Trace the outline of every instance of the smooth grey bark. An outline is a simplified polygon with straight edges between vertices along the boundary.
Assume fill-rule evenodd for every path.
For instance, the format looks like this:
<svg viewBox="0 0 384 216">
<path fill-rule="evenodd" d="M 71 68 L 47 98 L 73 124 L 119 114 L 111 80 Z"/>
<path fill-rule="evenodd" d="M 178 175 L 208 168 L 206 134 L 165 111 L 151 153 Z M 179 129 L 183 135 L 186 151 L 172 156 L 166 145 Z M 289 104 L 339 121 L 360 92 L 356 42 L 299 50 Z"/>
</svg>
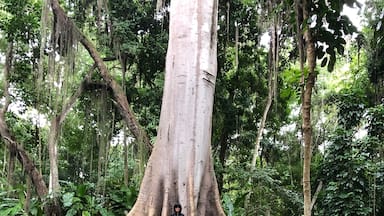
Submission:
<svg viewBox="0 0 384 216">
<path fill-rule="evenodd" d="M 128 215 L 133 216 L 167 216 L 171 214 L 173 204 L 177 202 L 182 203 L 184 215 L 193 216 L 223 216 L 224 212 L 221 207 L 217 184 L 213 169 L 213 164 L 211 156 L 211 132 L 213 103 L 217 66 L 217 14 L 218 0 L 184 0 L 171 2 L 170 19 L 170 28 L 164 89 L 159 127 L 155 146 L 147 166 L 140 190 L 139 196 L 133 208 Z"/>
</svg>

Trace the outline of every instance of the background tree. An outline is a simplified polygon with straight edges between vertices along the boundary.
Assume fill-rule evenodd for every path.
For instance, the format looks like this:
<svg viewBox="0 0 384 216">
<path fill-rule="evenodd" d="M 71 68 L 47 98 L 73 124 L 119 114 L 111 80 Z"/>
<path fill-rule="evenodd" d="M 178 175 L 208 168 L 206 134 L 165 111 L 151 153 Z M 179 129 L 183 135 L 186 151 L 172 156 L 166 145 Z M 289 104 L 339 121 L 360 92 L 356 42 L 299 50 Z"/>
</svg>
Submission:
<svg viewBox="0 0 384 216">
<path fill-rule="evenodd" d="M 355 1 L 341 2 L 333 2 L 329 5 L 324 1 L 315 2 L 304 0 L 296 2 L 297 8 L 301 8 L 302 12 L 298 11 L 298 21 L 300 21 L 301 13 L 303 22 L 300 25 L 302 29 L 304 38 L 306 55 L 306 60 L 308 68 L 308 73 L 306 76 L 302 70 L 303 80 L 302 112 L 303 123 L 302 127 L 303 133 L 304 150 L 303 173 L 304 216 L 311 216 L 311 194 L 310 169 L 312 150 L 312 140 L 311 111 L 312 101 L 312 93 L 317 76 L 316 67 L 316 58 L 322 59 L 322 66 L 328 65 L 328 70 L 333 71 L 336 59 L 335 50 L 343 55 L 345 40 L 341 37 L 343 33 L 348 34 L 352 33 L 354 29 L 347 17 L 340 14 L 342 8 L 345 3 L 352 7 Z M 317 41 L 323 42 L 329 46 L 326 49 L 327 56 L 323 58 L 325 45 L 317 45 Z M 325 19 L 330 24 L 327 28 L 324 24 Z M 342 22 L 335 22 L 340 19 Z M 314 23 L 314 29 L 311 27 Z"/>
</svg>

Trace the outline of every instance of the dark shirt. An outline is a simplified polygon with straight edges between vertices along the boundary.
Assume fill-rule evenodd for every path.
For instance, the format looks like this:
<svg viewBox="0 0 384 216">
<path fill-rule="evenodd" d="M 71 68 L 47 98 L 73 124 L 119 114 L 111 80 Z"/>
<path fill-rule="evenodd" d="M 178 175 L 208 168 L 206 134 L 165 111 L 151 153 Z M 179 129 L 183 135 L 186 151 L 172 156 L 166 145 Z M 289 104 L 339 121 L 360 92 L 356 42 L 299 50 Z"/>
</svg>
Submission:
<svg viewBox="0 0 384 216">
<path fill-rule="evenodd" d="M 180 213 L 174 213 L 170 216 L 184 216 L 184 214 Z"/>
</svg>

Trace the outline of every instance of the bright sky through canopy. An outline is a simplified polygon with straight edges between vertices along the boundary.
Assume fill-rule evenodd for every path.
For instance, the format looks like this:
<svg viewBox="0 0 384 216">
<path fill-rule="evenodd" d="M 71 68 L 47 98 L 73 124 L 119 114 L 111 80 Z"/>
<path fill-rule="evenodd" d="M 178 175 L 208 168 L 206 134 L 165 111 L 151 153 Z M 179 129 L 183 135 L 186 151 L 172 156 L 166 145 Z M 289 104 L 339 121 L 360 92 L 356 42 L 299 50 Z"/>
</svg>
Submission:
<svg viewBox="0 0 384 216">
<path fill-rule="evenodd" d="M 358 8 L 355 4 L 353 8 L 344 5 L 342 13 L 342 15 L 347 15 L 351 21 L 352 23 L 359 31 L 363 29 L 362 28 L 363 23 L 362 23 L 364 7 L 365 7 L 365 0 L 359 0 L 357 1 L 361 4 L 361 8 Z"/>
</svg>

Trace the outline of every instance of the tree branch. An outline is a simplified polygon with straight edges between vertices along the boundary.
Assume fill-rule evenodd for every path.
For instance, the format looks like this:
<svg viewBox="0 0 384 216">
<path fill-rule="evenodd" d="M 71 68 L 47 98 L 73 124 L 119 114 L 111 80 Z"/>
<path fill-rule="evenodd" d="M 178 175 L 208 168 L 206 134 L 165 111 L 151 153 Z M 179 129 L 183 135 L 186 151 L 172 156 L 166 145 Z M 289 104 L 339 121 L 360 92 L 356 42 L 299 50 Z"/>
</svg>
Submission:
<svg viewBox="0 0 384 216">
<path fill-rule="evenodd" d="M 8 108 L 10 103 L 9 85 L 9 81 L 8 79 L 12 64 L 13 54 L 13 42 L 9 42 L 8 45 L 6 55 L 4 70 L 4 78 L 3 85 L 5 100 L 5 102 L 0 112 L 4 115 Z"/>
<path fill-rule="evenodd" d="M 79 96 L 81 95 L 85 88 L 85 86 L 87 82 L 90 78 L 93 71 L 95 70 L 96 66 L 97 65 L 93 65 L 90 69 L 85 77 L 81 83 L 77 90 L 67 101 L 67 103 L 65 103 L 61 112 L 58 119 L 59 124 L 61 124 L 64 120 L 66 116 L 70 110 L 73 106 Z"/>
<path fill-rule="evenodd" d="M 320 192 L 322 188 L 323 184 L 323 183 L 321 180 L 318 185 L 314 195 L 313 196 L 311 204 L 311 212 L 316 202 L 318 195 Z"/>
<path fill-rule="evenodd" d="M 109 56 L 111 57 L 105 57 L 104 56 L 103 61 L 114 61 L 118 59 L 114 56 Z"/>
<path fill-rule="evenodd" d="M 64 11 L 60 6 L 57 0 L 51 0 L 51 5 L 53 12 L 59 19 L 55 19 L 59 22 L 66 22 L 65 24 L 68 28 L 72 28 L 72 32 L 78 35 L 80 43 L 82 44 L 91 56 L 100 72 L 101 75 L 108 86 L 110 86 L 113 91 L 114 96 L 118 104 L 119 109 L 122 116 L 131 132 L 135 136 L 138 141 L 144 143 L 149 149 L 153 149 L 148 136 L 144 129 L 140 125 L 136 119 L 132 110 L 131 109 L 127 99 L 125 93 L 121 87 L 113 78 L 110 74 L 103 60 L 92 43 L 77 27 L 73 21 L 68 17 Z"/>
<path fill-rule="evenodd" d="M 0 117 L 0 134 L 5 141 L 6 145 L 7 145 L 8 149 L 12 149 L 16 150 L 18 159 L 23 166 L 25 172 L 29 175 L 32 180 L 33 184 L 40 199 L 45 199 L 48 193 L 48 190 L 46 186 L 45 182 L 41 173 L 39 172 L 34 163 L 29 157 L 27 153 L 23 147 L 16 141 L 14 137 L 10 132 L 8 126 L 5 121 L 4 115 L 1 112 Z"/>
<path fill-rule="evenodd" d="M 44 199 L 48 192 L 47 188 L 41 173 L 39 172 L 34 163 L 29 157 L 27 153 L 22 146 L 17 142 L 15 138 L 11 133 L 7 124 L 5 120 L 5 114 L 7 110 L 10 103 L 9 92 L 9 72 L 11 67 L 12 59 L 12 55 L 13 43 L 9 41 L 6 57 L 6 61 L 4 71 L 4 94 L 6 98 L 5 104 L 0 110 L 0 135 L 4 140 L 4 142 L 9 150 L 12 150 L 16 151 L 17 157 L 26 173 L 29 175 L 36 189 L 36 191 L 40 199 Z"/>
</svg>

